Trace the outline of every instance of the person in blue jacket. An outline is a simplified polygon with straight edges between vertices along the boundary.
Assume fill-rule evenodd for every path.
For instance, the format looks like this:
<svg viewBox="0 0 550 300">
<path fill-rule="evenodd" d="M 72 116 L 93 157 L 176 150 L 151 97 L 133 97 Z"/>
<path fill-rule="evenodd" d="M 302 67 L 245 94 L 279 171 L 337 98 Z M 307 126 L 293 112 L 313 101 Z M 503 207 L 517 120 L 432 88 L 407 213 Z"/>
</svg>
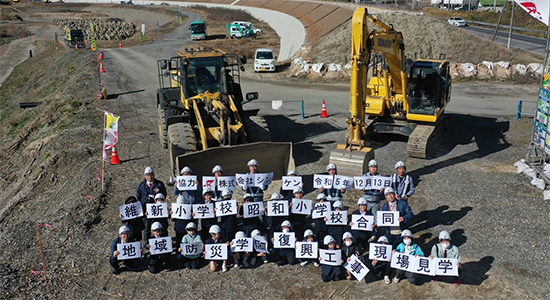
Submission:
<svg viewBox="0 0 550 300">
<path fill-rule="evenodd" d="M 412 238 L 413 236 L 411 230 L 405 229 L 401 234 L 403 242 L 398 245 L 396 249 L 393 250 L 393 252 L 403 253 L 408 255 L 425 257 L 425 256 L 421 248 L 417 244 L 413 243 Z M 402 270 L 397 269 L 396 274 L 393 280 L 393 283 L 397 284 L 402 278 L 406 277 L 410 283 L 415 284 L 418 282 L 420 275 L 410 272 Z"/>
<path fill-rule="evenodd" d="M 130 226 L 124 225 L 119 228 L 119 237 L 114 239 L 111 245 L 111 249 L 110 264 L 113 268 L 113 274 L 117 276 L 120 272 L 120 268 L 119 264 L 120 262 L 118 259 L 119 252 L 117 249 L 117 244 L 128 243 L 135 242 L 135 239 L 131 235 L 131 231 Z M 123 260 L 123 265 L 129 270 L 135 270 L 138 259 Z M 140 252 L 143 251 L 139 248 Z"/>
<path fill-rule="evenodd" d="M 386 227 L 386 236 L 389 240 L 389 244 L 392 244 L 394 247 L 401 242 L 400 240 L 402 231 L 409 227 L 409 222 L 413 219 L 413 214 L 412 210 L 407 202 L 403 200 L 397 200 L 393 188 L 389 187 L 385 189 L 385 195 L 388 202 L 384 204 L 381 211 L 399 211 L 399 227 Z"/>
<path fill-rule="evenodd" d="M 326 195 L 328 200 L 332 203 L 342 200 L 343 194 L 347 191 L 343 188 L 330 188 L 326 189 L 322 187 L 321 186 L 320 191 Z M 334 176 L 337 175 L 337 168 L 336 164 L 332 163 L 329 163 L 326 168 L 328 175 Z"/>
<path fill-rule="evenodd" d="M 146 209 L 146 203 L 153 203 L 155 202 L 154 198 L 156 194 L 161 193 L 166 197 L 167 194 L 165 186 L 163 182 L 155 178 L 155 173 L 153 167 L 147 166 L 144 171 L 145 179 L 138 185 L 136 198 L 142 203 L 142 208 L 145 213 Z M 151 221 L 144 214 L 143 220 L 145 231 L 144 229 L 143 241 L 146 243 L 149 238 L 151 238 Z"/>
</svg>

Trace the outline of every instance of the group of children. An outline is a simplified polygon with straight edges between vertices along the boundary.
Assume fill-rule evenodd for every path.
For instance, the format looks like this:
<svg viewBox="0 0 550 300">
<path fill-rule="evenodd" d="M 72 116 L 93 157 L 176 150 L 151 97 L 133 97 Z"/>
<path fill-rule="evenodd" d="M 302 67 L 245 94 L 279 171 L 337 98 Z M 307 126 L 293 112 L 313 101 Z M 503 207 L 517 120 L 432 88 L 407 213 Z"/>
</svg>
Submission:
<svg viewBox="0 0 550 300">
<path fill-rule="evenodd" d="M 314 219 L 312 228 L 307 228 L 307 216 L 295 214 L 285 216 L 243 218 L 238 232 L 237 215 L 200 219 L 201 233 L 193 220 L 174 219 L 174 229 L 177 237 L 173 240 L 174 250 L 186 269 L 196 269 L 201 267 L 204 251 L 193 254 L 183 254 L 179 244 L 226 244 L 229 250 L 234 246 L 232 240 L 247 237 L 263 236 L 267 241 L 274 242 L 274 232 L 294 232 L 297 240 L 319 243 L 319 249 L 342 250 L 342 261 L 340 267 L 323 264 L 322 259 L 296 259 L 294 248 L 274 248 L 271 242 L 269 248 L 271 255 L 263 252 L 230 252 L 227 260 L 213 260 L 208 262 L 211 272 L 221 269 L 224 273 L 232 263 L 236 268 L 256 266 L 258 262 L 267 263 L 271 260 L 279 265 L 300 263 L 303 267 L 310 262 L 316 266 L 322 265 L 322 278 L 325 282 L 345 278 L 351 280 L 353 275 L 348 271 L 344 273 L 343 264 L 355 254 L 369 269 L 373 275 L 384 276 L 384 281 L 389 284 L 392 271 L 388 262 L 364 259 L 364 255 L 368 250 L 369 242 L 374 242 L 378 236 L 378 243 L 393 245 L 395 251 L 412 255 L 425 256 L 419 246 L 412 243 L 412 233 L 407 229 L 413 214 L 408 202 L 415 190 L 412 178 L 406 174 L 406 165 L 400 161 L 395 166 L 397 173 L 392 176 L 392 186 L 378 190 L 363 190 L 364 195 L 357 201 L 358 209 L 351 214 L 375 216 L 385 195 L 387 202 L 382 208 L 383 211 L 398 211 L 400 226 L 386 229 L 386 235 L 379 234 L 376 225 L 372 223 L 372 231 L 352 230 L 351 216 L 344 225 L 326 225 L 327 218 Z M 119 236 L 113 241 L 110 261 L 115 275 L 120 272 L 117 244 L 143 240 L 145 248 L 149 248 L 148 239 L 168 236 L 168 218 L 153 219 L 145 217 L 127 220 L 127 225 L 122 226 L 119 231 Z M 145 170 L 145 180 L 138 185 L 137 197 L 129 197 L 124 204 L 140 202 L 145 212 L 145 204 L 165 202 L 166 189 L 163 183 L 155 178 L 153 168 L 148 166 Z M 200 191 L 184 191 L 174 190 L 178 204 L 205 204 L 220 200 L 230 200 L 233 192 L 226 188 L 221 190 L 206 188 L 202 190 L 202 200 L 198 202 L 197 195 Z M 433 246 L 430 257 L 441 257 L 458 258 L 460 263 L 460 253 L 457 247 L 450 245 L 450 235 L 444 231 L 439 236 L 439 244 Z M 342 197 L 346 189 L 321 189 L 321 193 L 316 198 L 316 203 L 326 203 L 330 210 L 339 211 L 343 210 Z M 157 273 L 166 267 L 169 262 L 170 253 L 157 255 L 150 255 L 149 268 L 150 273 Z M 272 195 L 271 200 L 287 200 L 292 208 L 292 199 L 301 199 L 303 195 L 302 187 L 296 187 L 292 192 L 282 190 Z M 265 187 L 246 187 L 243 202 L 263 201 Z M 418 275 L 397 270 L 394 279 L 395 283 L 406 276 L 411 283 L 416 283 Z M 372 159 L 369 163 L 369 172 L 363 176 L 378 176 L 378 163 Z M 248 162 L 250 173 L 258 173 L 258 162 L 253 159 Z M 123 260 L 124 266 L 130 270 L 136 269 L 135 260 Z M 337 175 L 337 166 L 330 163 L 327 167 L 327 172 L 332 175 Z M 223 175 L 223 167 L 215 166 L 212 172 L 216 177 Z M 191 175 L 191 169 L 187 167 L 182 169 L 181 175 Z M 296 176 L 296 171 L 290 171 L 288 176 Z M 239 214 L 243 215 L 243 205 L 240 205 Z"/>
</svg>

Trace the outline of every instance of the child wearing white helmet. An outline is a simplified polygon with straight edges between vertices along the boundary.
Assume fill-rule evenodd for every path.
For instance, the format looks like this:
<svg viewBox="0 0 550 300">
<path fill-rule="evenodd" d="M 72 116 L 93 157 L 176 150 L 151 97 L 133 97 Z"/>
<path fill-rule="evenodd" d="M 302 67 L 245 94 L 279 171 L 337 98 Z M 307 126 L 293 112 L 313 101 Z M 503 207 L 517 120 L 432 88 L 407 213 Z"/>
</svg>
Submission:
<svg viewBox="0 0 550 300">
<path fill-rule="evenodd" d="M 237 269 L 239 269 L 243 268 L 243 266 L 247 268 L 250 267 L 249 258 L 250 260 L 251 252 L 233 252 L 233 259 Z M 232 249 L 235 245 L 234 242 L 239 239 L 242 239 L 247 237 L 246 233 L 242 231 L 238 231 L 235 235 L 235 239 L 231 241 L 229 245 Z"/>
<path fill-rule="evenodd" d="M 461 263 L 461 256 L 459 248 L 455 245 L 451 244 L 451 236 L 449 232 L 444 230 L 440 232 L 439 237 L 439 243 L 434 245 L 431 250 L 430 258 L 452 258 L 457 259 L 458 263 L 457 264 L 459 272 L 459 276 L 454 277 L 454 283 L 456 286 L 460 285 Z M 432 281 L 438 281 L 438 276 L 432 277 Z"/>
<path fill-rule="evenodd" d="M 244 233 L 248 236 L 250 236 L 250 235 L 254 229 L 264 230 L 264 226 L 262 216 L 258 216 L 258 217 L 243 218 L 242 220 L 242 224 Z M 248 193 L 244 195 L 243 203 L 240 205 L 239 210 L 239 214 L 243 216 L 244 216 L 244 203 L 251 203 L 255 202 L 253 197 L 250 193 L 249 195 Z"/>
<path fill-rule="evenodd" d="M 328 229 L 328 234 L 332 236 L 335 240 L 338 245 L 342 245 L 342 236 L 345 231 L 348 230 L 349 225 L 348 227 L 349 218 L 346 218 L 346 220 L 344 220 L 344 224 L 340 225 L 327 225 Z M 334 211 L 342 211 L 343 209 L 343 205 L 341 201 L 337 201 L 332 204 Z M 325 219 L 324 217 L 325 222 L 329 220 L 326 216 Z"/>
<path fill-rule="evenodd" d="M 285 199 L 290 201 L 293 197 L 294 196 L 293 191 L 292 189 L 283 189 L 284 182 L 282 180 L 281 183 L 281 187 L 279 191 L 280 196 L 281 194 L 281 199 Z M 298 176 L 296 170 L 290 170 L 287 174 L 287 176 L 289 176 L 293 177 Z M 302 185 L 299 187 L 303 188 L 304 187 L 304 183 L 302 181 Z"/>
<path fill-rule="evenodd" d="M 385 196 L 388 202 L 384 204 L 381 211 L 395 211 L 399 212 L 399 227 L 386 227 L 386 236 L 391 244 L 395 247 L 400 243 L 401 238 L 401 234 L 403 230 L 409 227 L 409 224 L 413 217 L 413 212 L 409 205 L 406 201 L 396 199 L 395 192 L 392 187 L 388 187 L 385 191 Z"/>
<path fill-rule="evenodd" d="M 186 227 L 187 234 L 181 239 L 181 244 L 189 244 L 189 245 L 197 243 L 202 242 L 202 238 L 197 232 L 197 228 L 194 222 L 189 222 Z M 200 261 L 201 253 L 199 252 L 198 254 L 194 254 L 188 255 L 190 254 L 183 255 L 184 264 L 184 268 L 191 269 L 198 269 L 200 266 Z M 178 251 L 182 253 L 182 248 L 179 248 Z M 203 248 L 202 250 L 204 250 L 204 246 Z"/>
<path fill-rule="evenodd" d="M 256 266 L 257 260 L 259 257 L 264 264 L 268 263 L 268 260 L 267 253 L 259 252 L 257 252 L 255 248 L 251 255 L 250 254 L 251 259 L 250 264 L 252 267 Z M 254 229 L 256 230 L 253 230 L 250 237 L 254 238 L 256 236 L 261 236 L 269 240 L 259 229 Z"/>
<path fill-rule="evenodd" d="M 326 224 L 326 220 L 323 218 L 316 218 L 318 219 L 314 219 L 314 231 L 318 241 L 323 241 L 324 237 L 329 234 L 328 233 L 328 227 Z M 322 205 L 322 209 L 326 211 L 330 211 L 331 209 L 331 205 L 328 201 L 327 203 L 327 198 L 325 194 L 324 193 L 320 193 L 316 198 L 316 203 Z"/>
<path fill-rule="evenodd" d="M 319 190 L 327 196 L 327 200 L 333 202 L 342 200 L 343 195 L 346 191 L 345 188 L 339 188 L 341 189 L 333 188 L 326 189 L 322 186 Z M 337 175 L 337 168 L 336 164 L 332 163 L 329 163 L 326 168 L 327 174 L 333 176 Z"/>
<path fill-rule="evenodd" d="M 182 219 L 178 219 L 172 218 L 172 220 L 174 223 L 174 230 L 176 233 L 176 241 L 179 242 L 181 241 L 183 237 L 187 234 L 186 227 L 189 222 L 191 222 L 191 220 Z M 183 195 L 179 195 L 176 200 L 177 205 L 178 204 L 186 204 L 188 203 L 184 203 L 185 199 Z M 176 216 L 175 215 L 173 211 L 172 213 L 172 217 Z M 178 253 L 178 258 L 182 258 L 180 256 Z"/>
<path fill-rule="evenodd" d="M 277 259 L 276 260 L 277 265 L 281 266 L 286 264 L 293 265 L 297 263 L 295 256 L 295 249 L 291 248 L 277 248 L 279 249 L 275 249 L 274 248 Z M 281 223 L 281 230 L 284 234 L 285 233 L 293 232 L 291 222 L 288 220 L 286 220 Z M 272 242 L 276 241 L 274 240 L 276 239 L 272 238 Z"/>
<path fill-rule="evenodd" d="M 304 233 L 304 237 L 302 241 L 303 242 L 312 242 L 316 243 L 318 241 L 316 241 L 314 232 L 310 229 L 306 229 Z M 319 263 L 317 259 L 311 259 L 299 258 L 298 260 L 300 261 L 300 265 L 303 266 L 307 265 L 309 263 L 313 263 L 317 268 L 319 265 Z"/>
<path fill-rule="evenodd" d="M 162 236 L 168 236 L 168 223 L 169 217 L 162 217 L 158 218 L 149 218 L 149 219 L 151 223 L 158 222 L 162 224 Z M 154 198 L 155 203 L 159 204 L 165 202 L 165 196 L 161 193 L 157 193 Z M 147 216 L 150 214 L 146 211 L 145 214 Z M 168 211 L 168 215 L 170 215 L 170 211 Z"/>
<path fill-rule="evenodd" d="M 396 191 L 396 199 L 408 201 L 410 197 L 415 193 L 415 187 L 414 182 L 411 176 L 406 173 L 406 164 L 402 161 L 398 161 L 395 165 L 396 172 L 392 176 L 392 188 Z"/>
<path fill-rule="evenodd" d="M 149 264 L 149 273 L 155 274 L 161 271 L 166 267 L 170 257 L 171 253 L 165 253 L 163 254 L 150 255 Z M 152 223 L 151 230 L 153 233 L 152 239 L 154 239 L 169 236 L 164 233 L 164 229 L 162 224 L 159 221 Z M 149 243 L 145 246 L 149 249 L 152 247 Z"/>
<path fill-rule="evenodd" d="M 132 237 L 135 238 L 135 241 L 142 241 L 142 232 L 145 228 L 144 224 L 143 219 L 142 217 L 137 217 L 137 218 L 126 220 L 122 220 L 123 223 L 126 223 L 130 228 Z M 125 200 L 124 204 L 126 205 L 139 202 L 138 201 L 138 199 L 134 196 L 130 196 Z M 122 219 L 122 214 L 119 214 L 119 217 Z"/>
<path fill-rule="evenodd" d="M 144 212 L 146 211 L 146 203 L 154 203 L 154 198 L 157 193 L 160 193 L 166 196 L 167 195 L 166 188 L 163 182 L 155 178 L 155 172 L 153 168 L 149 166 L 145 168 L 144 173 L 145 179 L 138 185 L 136 197 L 141 204 Z M 143 219 L 144 225 L 145 230 L 144 231 L 143 240 L 145 241 L 151 237 L 151 232 L 150 230 L 152 222 L 144 215 Z"/>
<path fill-rule="evenodd" d="M 363 230 L 352 230 L 351 232 L 355 238 L 355 240 L 361 248 L 363 252 L 368 250 L 368 243 L 372 237 L 376 238 L 376 234 L 371 231 Z M 357 215 L 361 216 L 360 220 L 366 216 L 372 216 L 372 214 L 367 208 L 367 201 L 364 197 L 360 197 L 357 202 L 358 208 L 357 210 L 353 211 L 352 215 Z M 351 227 L 355 225 L 351 220 L 351 216 L 349 226 Z M 375 228 L 374 223 L 372 224 L 367 224 L 373 229 Z M 358 224 L 366 224 L 360 222 Z"/>
<path fill-rule="evenodd" d="M 366 278 L 365 278 L 367 282 L 371 282 L 369 280 L 370 277 L 379 277 L 384 276 L 384 281 L 387 285 L 391 283 L 390 277 L 389 277 L 392 271 L 391 267 L 389 262 L 385 261 L 374 260 L 368 259 L 365 264 L 370 271 Z M 386 236 L 380 236 L 377 242 L 380 244 L 387 245 L 389 242 Z M 386 253 L 387 257 L 391 255 L 391 253 Z"/>
<path fill-rule="evenodd" d="M 351 256 L 356 254 L 360 261 L 363 261 L 362 253 L 364 253 L 359 245 L 355 243 L 354 238 L 354 237 L 351 232 L 345 232 L 342 237 L 343 243 L 341 247 L 343 256 L 341 257 L 347 261 L 351 260 Z M 346 279 L 351 281 L 353 277 L 351 272 L 347 270 L 346 269 L 347 275 Z"/>
<path fill-rule="evenodd" d="M 237 227 L 237 214 L 231 215 L 223 216 L 219 218 L 220 220 L 219 224 L 221 228 L 221 234 L 222 238 L 226 241 L 230 241 L 234 238 Z M 223 188 L 221 192 L 222 200 L 223 201 L 232 199 L 232 191 L 228 188 Z"/>
<path fill-rule="evenodd" d="M 111 249 L 110 264 L 113 268 L 113 274 L 117 276 L 120 272 L 120 269 L 118 257 L 120 253 L 117 249 L 117 245 L 120 244 L 135 242 L 136 241 L 132 236 L 131 227 L 124 225 L 119 228 L 119 233 L 118 237 L 114 239 L 111 245 Z M 130 271 L 134 270 L 139 259 L 132 259 L 128 260 L 123 260 L 123 265 Z M 140 248 L 139 250 L 141 253 L 142 251 Z"/>
<path fill-rule="evenodd" d="M 342 273 L 342 264 L 344 264 L 344 260 L 341 261 L 341 265 L 337 266 L 328 265 L 322 264 L 322 257 L 319 257 L 319 261 L 321 262 L 322 266 L 322 278 L 323 282 L 339 281 Z M 340 247 L 335 240 L 331 235 L 326 235 L 323 241 L 324 249 L 332 250 L 336 250 Z M 342 252 L 342 259 L 344 256 Z"/>
<path fill-rule="evenodd" d="M 269 231 L 268 231 L 270 240 L 272 237 L 273 239 L 273 233 L 278 230 L 279 230 L 280 226 L 280 225 L 285 219 L 289 218 L 289 214 L 285 216 L 269 216 L 267 219 L 267 224 Z M 273 193 L 270 198 L 271 201 L 283 201 L 283 200 L 288 202 L 290 207 L 290 199 L 292 199 L 293 198 L 287 199 L 283 198 L 281 194 L 277 193 Z M 265 208 L 266 213 L 269 206 Z M 292 195 L 292 190 L 290 194 Z"/>
<path fill-rule="evenodd" d="M 204 239 L 210 236 L 209 231 L 208 233 L 210 226 L 218 224 L 218 220 L 217 216 L 212 218 L 204 218 L 200 219 L 201 232 L 200 233 L 201 237 Z M 214 200 L 213 201 L 214 194 L 214 190 L 208 187 L 204 189 L 203 188 L 202 195 L 203 193 L 203 198 L 204 200 L 199 204 L 210 204 L 215 207 Z M 192 214 L 194 218 L 194 213 L 192 213 Z"/>
<path fill-rule="evenodd" d="M 212 173 L 216 179 L 216 181 L 220 179 L 217 179 L 222 176 L 224 171 L 222 167 L 223 166 L 217 165 L 213 167 L 212 172 Z M 213 189 L 214 193 L 214 195 L 213 199 L 217 201 L 223 198 L 222 193 L 222 189 L 218 189 L 218 184 L 215 184 Z"/>
<path fill-rule="evenodd" d="M 211 236 L 210 238 L 206 240 L 205 244 L 221 244 L 225 243 L 229 247 L 230 243 L 222 238 L 221 234 L 221 230 L 220 226 L 216 225 L 212 225 L 209 230 L 209 232 Z M 221 268 L 222 272 L 226 272 L 227 270 L 227 260 L 219 261 L 221 260 L 210 260 L 209 263 L 210 270 L 211 272 L 215 272 L 221 264 Z M 206 254 L 206 252 L 203 253 Z"/>
<path fill-rule="evenodd" d="M 303 237 L 304 228 L 307 216 L 308 215 L 290 213 L 290 217 L 289 218 L 293 226 L 294 231 L 296 234 L 296 238 L 300 241 Z M 294 198 L 292 199 L 302 199 L 304 193 L 302 188 L 300 187 L 295 187 L 293 190 Z M 289 209 L 290 211 L 293 205 L 293 202 L 292 201 L 289 205 Z"/>
<path fill-rule="evenodd" d="M 417 257 L 419 256 L 423 257 L 425 256 L 422 250 L 419 245 L 415 244 L 412 240 L 413 236 L 411 231 L 407 229 L 403 230 L 401 235 L 402 237 L 402 241 L 393 252 L 403 253 L 408 255 L 412 255 Z M 394 278 L 393 283 L 399 283 L 400 279 L 407 277 L 408 281 L 413 284 L 417 283 L 421 275 L 410 272 L 402 270 L 396 269 L 396 274 Z"/>
</svg>

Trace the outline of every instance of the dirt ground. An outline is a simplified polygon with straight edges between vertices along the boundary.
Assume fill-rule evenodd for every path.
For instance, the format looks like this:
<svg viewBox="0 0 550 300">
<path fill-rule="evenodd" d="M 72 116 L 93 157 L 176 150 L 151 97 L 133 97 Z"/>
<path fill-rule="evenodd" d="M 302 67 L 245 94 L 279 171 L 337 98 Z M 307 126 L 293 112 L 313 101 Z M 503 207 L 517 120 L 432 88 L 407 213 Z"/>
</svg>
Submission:
<svg viewBox="0 0 550 300">
<path fill-rule="evenodd" d="M 464 113 L 451 115 L 451 129 L 437 149 L 437 157 L 431 160 L 407 159 L 409 170 L 419 187 L 411 203 L 416 216 L 412 226 L 416 241 L 427 253 L 435 242 L 438 232 L 444 229 L 452 232 L 453 242 L 461 247 L 463 258 L 462 286 L 456 287 L 448 282 L 423 282 L 418 287 L 405 282 L 388 285 L 379 280 L 367 284 L 354 281 L 322 283 L 319 269 L 311 265 L 306 267 L 266 265 L 251 269 L 231 269 L 226 273 L 211 273 L 205 268 L 196 271 L 184 270 L 173 256 L 170 269 L 154 276 L 145 271 L 147 260 L 140 262 L 140 272 L 126 272 L 114 277 L 108 262 L 110 244 L 119 226 L 118 207 L 127 196 L 134 194 L 146 165 L 156 166 L 158 178 L 166 182 L 169 175 L 167 155 L 158 142 L 154 97 L 156 88 L 155 57 L 158 52 L 173 51 L 154 44 L 122 49 L 106 50 L 106 74 L 102 75 L 113 97 L 106 101 L 97 101 L 97 54 L 87 51 L 53 50 L 53 40 L 42 40 L 37 43 L 36 57 L 18 66 L 0 90 L 0 237 L 0 294 L 3 299 L 21 298 L 86 299 L 202 298 L 333 299 L 395 298 L 416 299 L 549 299 L 550 291 L 546 278 L 550 271 L 548 249 L 550 242 L 545 231 L 550 210 L 537 189 L 522 175 L 516 174 L 512 164 L 525 155 L 531 127 L 529 120 Z M 253 102 L 249 108 L 259 108 L 270 124 L 274 141 L 293 141 L 298 173 L 306 176 L 323 171 L 328 161 L 328 152 L 343 138 L 349 93 L 345 85 L 290 84 L 260 80 L 247 82 L 253 88 L 270 85 L 281 93 L 291 90 L 307 95 L 315 92 L 325 97 L 339 91 L 342 99 L 338 108 L 331 106 L 330 119 L 321 119 L 314 115 L 302 120 L 295 110 L 269 111 L 267 103 Z M 96 107 L 121 114 L 120 166 L 106 166 L 105 191 L 101 192 L 100 178 L 103 112 Z M 514 89 L 508 85 L 462 83 L 452 88 L 481 102 L 504 95 L 513 99 L 536 95 L 536 85 Z M 381 174 L 391 174 L 394 161 L 405 156 L 405 141 L 392 138 L 377 139 L 376 157 L 382 163 Z M 358 194 L 354 191 L 346 194 L 345 207 L 353 211 Z M 19 109 L 18 103 L 32 101 L 43 102 L 35 108 Z M 126 10 L 109 9 L 110 13 L 123 13 L 130 20 L 133 15 Z M 314 197 L 316 192 L 308 188 L 306 198 Z M 173 37 L 164 34 L 164 42 Z M 41 264 L 43 248 L 45 265 Z M 307 108 L 317 103 L 307 102 Z"/>
</svg>

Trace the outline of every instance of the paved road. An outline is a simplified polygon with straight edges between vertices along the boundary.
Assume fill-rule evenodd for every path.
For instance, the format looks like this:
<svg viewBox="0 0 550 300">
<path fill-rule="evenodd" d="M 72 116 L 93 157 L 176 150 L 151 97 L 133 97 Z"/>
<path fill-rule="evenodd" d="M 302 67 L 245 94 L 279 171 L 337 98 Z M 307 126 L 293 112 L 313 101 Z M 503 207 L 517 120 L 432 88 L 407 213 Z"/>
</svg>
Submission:
<svg viewBox="0 0 550 300">
<path fill-rule="evenodd" d="M 544 58 L 546 51 L 546 41 L 547 40 L 519 34 L 512 33 L 512 38 L 511 47 L 515 48 L 519 48 L 530 52 L 538 55 Z M 472 26 L 464 27 L 464 30 L 467 30 L 473 34 L 489 39 L 492 39 L 494 33 L 494 29 L 490 29 Z M 508 41 L 508 32 L 499 31 L 495 40 L 500 44 L 507 45 Z"/>
</svg>

